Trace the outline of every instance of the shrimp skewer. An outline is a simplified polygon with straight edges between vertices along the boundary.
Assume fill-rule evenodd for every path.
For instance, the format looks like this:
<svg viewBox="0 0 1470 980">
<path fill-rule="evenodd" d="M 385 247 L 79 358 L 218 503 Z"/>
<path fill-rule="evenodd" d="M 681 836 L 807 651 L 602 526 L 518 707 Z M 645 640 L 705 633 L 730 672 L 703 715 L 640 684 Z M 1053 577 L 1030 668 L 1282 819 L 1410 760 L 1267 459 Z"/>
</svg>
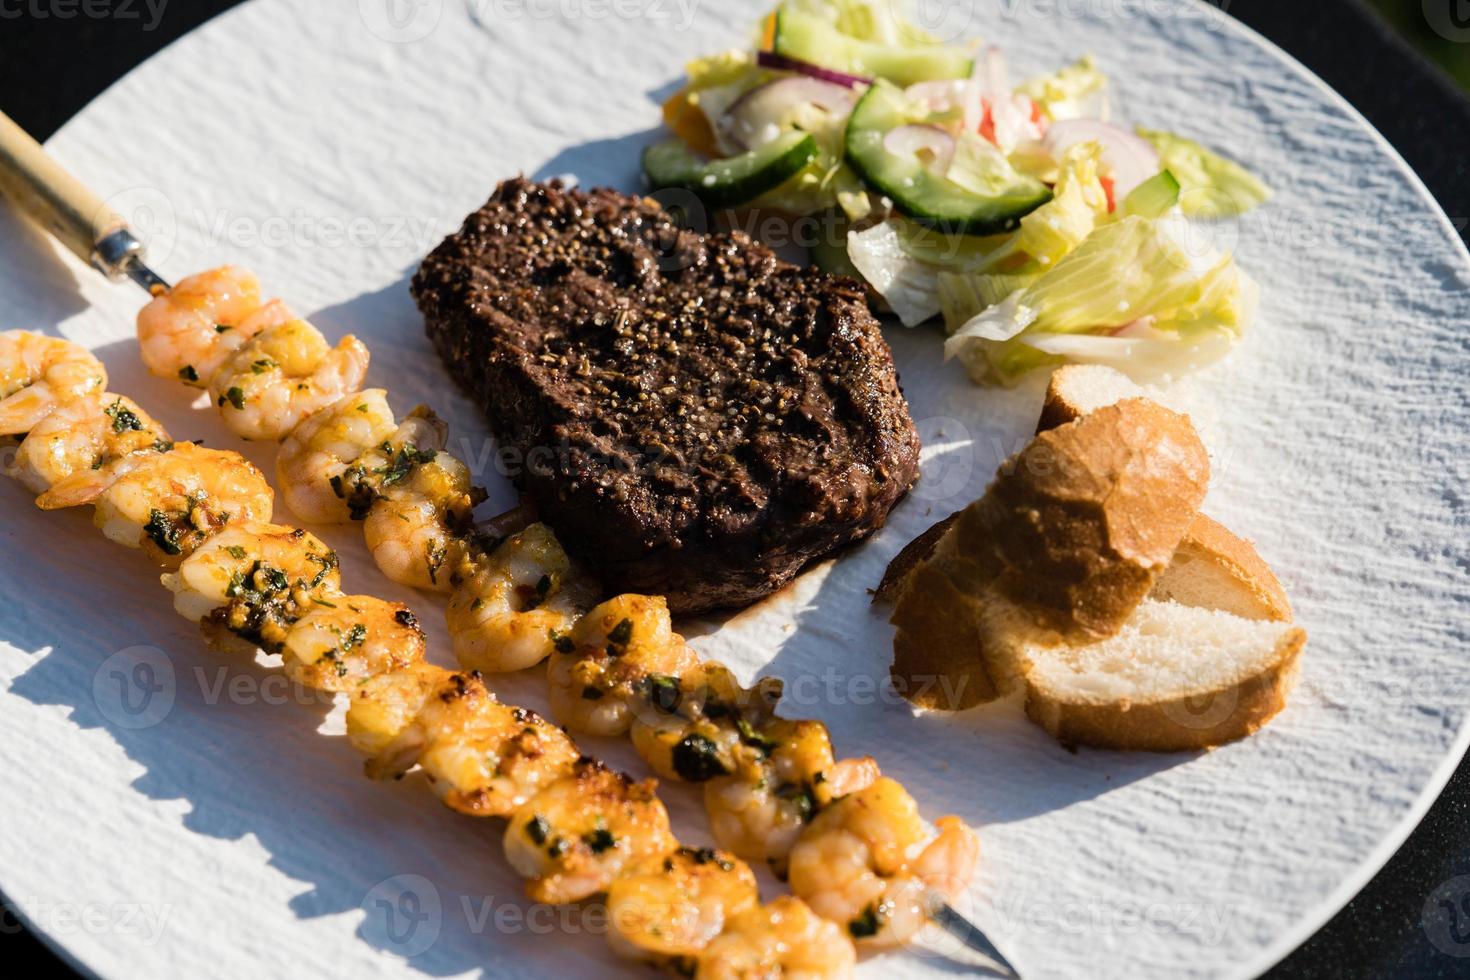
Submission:
<svg viewBox="0 0 1470 980">
<path fill-rule="evenodd" d="M 189 277 L 171 289 L 160 290 L 138 316 L 138 335 L 145 362 L 154 374 L 207 388 L 228 427 L 244 439 L 283 438 L 276 470 L 286 503 L 301 519 L 315 524 L 363 520 L 364 537 L 378 567 L 393 581 L 426 590 L 452 593 L 447 616 L 457 655 L 466 668 L 497 672 L 521 669 L 546 659 L 552 652 L 551 632 L 566 632 L 596 599 L 597 585 L 570 560 L 548 529 L 527 528 L 492 555 L 473 532 L 471 511 L 483 498 L 462 461 L 443 450 L 447 427 L 423 406 L 396 423 L 382 390 L 359 391 L 368 365 L 368 350 L 350 336 L 333 349 L 315 328 L 294 316 L 280 300 L 263 302 L 257 280 L 245 270 L 227 266 Z"/>
<path fill-rule="evenodd" d="M 468 813 L 511 815 L 504 846 L 510 864 L 530 879 L 529 894 L 545 901 L 577 901 L 615 888 L 624 925 L 613 925 L 616 951 L 700 976 L 719 976 L 729 958 L 760 965 L 767 975 L 799 962 L 808 976 L 841 977 L 851 972 L 852 947 L 837 937 L 794 932 L 773 946 L 770 925 L 784 917 L 812 918 L 806 907 L 789 898 L 768 907 L 758 905 L 751 870 L 729 855 L 680 848 L 651 780 L 639 783 L 579 754 L 567 736 L 527 711 L 498 703 L 477 673 L 455 674 L 423 663 L 423 638 L 409 610 L 371 597 L 342 594 L 335 553 L 301 529 L 263 523 L 269 516 L 269 499 L 262 512 L 241 520 L 205 521 L 177 555 L 154 551 L 179 612 L 200 622 L 209 646 L 227 652 L 260 649 L 281 654 L 287 671 L 310 688 L 353 693 L 348 722 L 351 743 L 370 754 L 369 774 L 393 776 L 418 763 L 446 803 Z M 138 500 L 162 506 L 179 492 L 170 479 L 136 480 Z M 56 497 L 57 506 L 95 503 L 137 469 L 130 469 L 110 482 Z M 193 461 L 206 470 L 228 469 L 229 460 L 197 458 Z M 197 507 L 218 507 L 216 496 L 203 490 Z M 711 960 L 704 952 L 718 940 L 723 956 Z M 75 425 L 96 428 L 99 419 L 78 417 Z M 98 400 L 93 405 L 106 418 L 106 406 Z"/>
<path fill-rule="evenodd" d="M 340 399 L 307 418 L 283 449 L 278 466 L 288 501 L 300 501 L 304 512 L 332 519 L 363 519 L 366 540 L 380 569 L 397 582 L 451 594 L 447 615 L 457 658 L 464 669 L 495 672 L 521 669 L 547 658 L 552 713 L 570 729 L 598 736 L 629 734 L 641 756 L 664 778 L 705 783 L 705 805 L 717 842 L 743 859 L 765 861 L 779 877 L 816 816 L 840 796 L 866 790 L 879 779 L 872 759 L 836 760 L 826 727 L 815 721 L 786 721 L 773 715 L 779 684 L 748 693 L 718 664 L 704 665 L 672 629 L 662 599 L 625 594 L 586 612 L 597 587 L 570 562 L 549 529 L 533 523 L 490 550 L 471 534 L 469 513 L 478 499 L 463 463 L 443 451 L 445 428 L 427 408 L 416 409 L 394 435 L 374 445 L 374 425 L 385 428 L 392 417 L 380 392 Z M 890 915 L 868 931 L 847 906 L 826 896 L 818 904 L 862 940 L 892 944 L 906 941 L 919 930 L 909 919 Z M 962 846 L 934 852 L 954 858 L 953 878 L 967 880 L 974 867 Z M 870 869 L 861 887 L 887 887 L 900 870 L 884 875 Z M 808 874 L 797 894 L 816 888 Z M 892 896 L 874 907 L 899 908 Z"/>
</svg>

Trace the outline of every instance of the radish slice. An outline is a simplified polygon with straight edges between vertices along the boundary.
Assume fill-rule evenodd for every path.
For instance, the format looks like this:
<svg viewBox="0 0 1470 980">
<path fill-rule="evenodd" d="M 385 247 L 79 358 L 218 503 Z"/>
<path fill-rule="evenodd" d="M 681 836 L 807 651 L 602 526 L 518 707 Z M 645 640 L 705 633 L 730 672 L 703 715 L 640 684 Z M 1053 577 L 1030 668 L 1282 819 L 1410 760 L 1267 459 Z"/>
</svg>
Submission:
<svg viewBox="0 0 1470 980">
<path fill-rule="evenodd" d="M 927 153 L 928 159 L 923 161 L 925 167 L 941 175 L 947 171 L 956 149 L 955 139 L 947 132 L 935 126 L 925 125 L 907 125 L 893 128 L 883 136 L 884 149 L 898 156 L 916 156 Z"/>
<path fill-rule="evenodd" d="M 718 128 L 721 137 L 743 150 L 757 149 L 780 135 L 784 121 L 791 110 L 803 105 L 812 104 L 837 115 L 844 115 L 850 112 L 857 99 L 856 93 L 840 85 L 810 77 L 799 75 L 778 79 L 759 86 L 741 96 L 719 119 Z"/>
<path fill-rule="evenodd" d="M 851 88 L 861 84 L 871 84 L 870 79 L 843 73 L 769 51 L 760 51 L 757 55 L 757 63 L 762 67 L 775 70 L 788 71 Z"/>
<path fill-rule="evenodd" d="M 1115 199 L 1121 201 L 1136 187 L 1159 172 L 1162 166 L 1157 152 L 1147 141 L 1122 128 L 1096 120 L 1086 119 L 1055 121 L 1048 129 L 1043 141 L 1049 153 L 1059 159 L 1070 146 L 1087 141 L 1096 141 L 1102 146 L 1102 159 L 1113 177 Z"/>
</svg>

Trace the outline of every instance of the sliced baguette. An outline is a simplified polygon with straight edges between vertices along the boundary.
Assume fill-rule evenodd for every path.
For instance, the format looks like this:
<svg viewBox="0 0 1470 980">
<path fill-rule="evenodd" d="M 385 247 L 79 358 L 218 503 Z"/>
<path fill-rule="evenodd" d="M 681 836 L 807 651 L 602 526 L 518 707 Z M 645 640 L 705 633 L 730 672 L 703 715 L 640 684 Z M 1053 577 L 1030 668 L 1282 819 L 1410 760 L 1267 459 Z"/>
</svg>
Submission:
<svg viewBox="0 0 1470 980">
<path fill-rule="evenodd" d="M 1097 409 L 1129 399 L 1151 397 L 1148 391 L 1120 372 L 1102 365 L 1077 364 L 1064 366 L 1054 371 L 1049 381 L 1037 427 L 1038 432 L 1046 431 L 1075 420 Z"/>
<path fill-rule="evenodd" d="M 1202 512 L 1195 517 L 1166 569 L 1156 582 L 1150 594 L 1153 599 L 1174 601 L 1184 605 L 1220 610 L 1246 619 L 1290 622 L 1293 617 L 1289 600 L 1281 583 L 1250 541 L 1236 535 Z"/>
<path fill-rule="evenodd" d="M 1305 631 L 1283 621 L 1245 618 L 1223 611 L 1184 605 L 1174 601 L 1146 599 L 1117 635 L 1093 644 L 1044 646 L 1017 638 L 1027 635 L 1024 624 L 1013 624 L 998 635 L 1007 637 L 1007 657 L 1024 662 L 1027 715 L 1064 744 L 1165 752 L 1208 748 L 1254 733 L 1285 706 L 1306 638 Z"/>
<path fill-rule="evenodd" d="M 1278 579 L 1248 540 L 1238 537 L 1203 513 L 1196 515 L 1165 573 L 1159 579 L 1150 595 L 1159 599 L 1174 599 L 1185 605 L 1220 609 L 1248 619 L 1292 620 L 1291 605 Z M 1127 399 L 1147 397 L 1148 392 L 1119 371 L 1101 365 L 1070 365 L 1055 370 L 1049 382 L 1037 431 L 1044 431 L 1077 420 L 1089 413 Z"/>
<path fill-rule="evenodd" d="M 1091 642 L 1114 634 L 1155 585 L 1198 508 L 1208 481 L 1208 456 L 1187 419 L 1146 400 L 1127 400 L 1041 434 L 1005 466 L 984 496 L 954 518 L 924 561 L 910 548 L 894 563 L 900 567 L 886 578 L 900 579 L 892 621 L 898 626 L 892 675 L 901 689 L 920 706 L 955 710 L 996 698 L 1015 684 L 1015 677 L 985 656 L 982 616 L 990 596 L 999 596 L 1024 614 L 1035 629 L 1069 642 Z"/>
</svg>

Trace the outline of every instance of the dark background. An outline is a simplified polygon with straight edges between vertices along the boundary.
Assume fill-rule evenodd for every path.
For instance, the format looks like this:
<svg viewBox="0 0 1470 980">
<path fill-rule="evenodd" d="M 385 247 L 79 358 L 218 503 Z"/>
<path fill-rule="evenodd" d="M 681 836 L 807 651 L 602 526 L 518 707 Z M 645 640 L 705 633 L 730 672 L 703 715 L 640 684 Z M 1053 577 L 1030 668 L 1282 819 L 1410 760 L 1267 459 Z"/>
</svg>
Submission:
<svg viewBox="0 0 1470 980">
<path fill-rule="evenodd" d="M 1393 144 L 1434 193 L 1464 239 L 1470 214 L 1470 103 L 1460 85 L 1470 87 L 1470 3 L 1465 0 L 1373 0 L 1372 9 L 1360 0 L 1211 0 L 1289 51 L 1355 105 Z M 1429 894 L 1448 879 L 1470 873 L 1470 763 L 1463 763 L 1437 804 L 1393 859 L 1341 913 L 1269 975 L 1284 978 L 1470 977 L 1470 946 L 1459 950 L 1466 958 L 1449 957 L 1429 942 L 1420 917 Z M 84 16 L 77 7 L 69 19 L 55 15 L 66 7 L 38 0 L 0 0 L 0 108 L 42 140 L 115 80 L 157 50 L 232 5 L 235 0 L 172 0 L 154 25 L 144 3 L 131 4 L 138 18 Z M 0 962 L 12 966 L 31 961 L 60 977 L 71 972 L 5 913 L 0 919 Z"/>
</svg>

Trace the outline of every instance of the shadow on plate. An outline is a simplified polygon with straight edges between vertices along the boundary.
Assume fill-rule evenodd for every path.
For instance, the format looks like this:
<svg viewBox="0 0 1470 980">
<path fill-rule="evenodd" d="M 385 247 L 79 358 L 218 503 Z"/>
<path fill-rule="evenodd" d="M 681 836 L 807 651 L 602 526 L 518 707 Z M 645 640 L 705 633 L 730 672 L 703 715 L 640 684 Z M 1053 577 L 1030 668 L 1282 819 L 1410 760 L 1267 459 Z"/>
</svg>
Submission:
<svg viewBox="0 0 1470 980">
<path fill-rule="evenodd" d="M 626 193 L 638 193 L 642 188 L 641 156 L 643 148 L 658 140 L 666 132 L 660 129 L 650 129 L 621 136 L 590 141 L 565 148 L 533 171 L 533 180 L 542 181 L 557 177 L 575 177 L 578 185 L 585 188 L 610 187 Z"/>
<path fill-rule="evenodd" d="M 20 484 L 0 479 L 0 509 L 19 517 L 0 563 L 0 594 L 31 599 L 7 603 L 0 636 L 29 659 L 4 692 L 38 706 L 62 707 L 80 731 L 103 730 L 143 771 L 130 785 L 149 800 L 188 802 L 182 825 L 196 835 L 230 842 L 252 836 L 281 875 L 308 886 L 289 900 L 290 910 L 302 920 L 349 915 L 358 938 L 428 976 L 565 971 L 571 955 L 586 969 L 615 975 L 623 964 L 609 959 L 598 908 L 554 909 L 529 903 L 501 851 L 503 823 L 460 816 L 437 803 L 420 777 L 376 785 L 361 775 L 362 758 L 341 737 L 321 737 L 323 723 L 341 727 L 330 700 L 290 684 L 266 662 L 230 660 L 205 650 L 194 626 L 176 616 L 154 566 L 141 555 L 106 542 L 82 510 L 43 513 Z M 311 316 L 333 337 L 349 330 L 370 334 L 375 356 L 371 381 L 395 391 L 395 408 L 406 394 L 444 407 L 454 389 L 426 342 L 405 281 Z M 130 341 L 96 350 L 109 367 L 112 389 L 134 395 L 178 437 L 241 450 L 269 474 L 274 472 L 274 444 L 243 444 L 225 430 L 214 412 L 180 389 L 147 376 Z M 393 588 L 373 572 L 356 526 L 311 530 L 344 555 L 344 586 L 413 602 L 439 630 L 439 607 L 431 598 Z M 195 881 L 190 898 L 201 903 L 235 884 L 221 879 Z M 431 638 L 431 655 L 445 663 L 448 645 Z M 478 413 L 458 405 L 456 419 L 478 419 Z M 57 820 L 65 820 L 68 801 L 58 801 Z"/>
</svg>

